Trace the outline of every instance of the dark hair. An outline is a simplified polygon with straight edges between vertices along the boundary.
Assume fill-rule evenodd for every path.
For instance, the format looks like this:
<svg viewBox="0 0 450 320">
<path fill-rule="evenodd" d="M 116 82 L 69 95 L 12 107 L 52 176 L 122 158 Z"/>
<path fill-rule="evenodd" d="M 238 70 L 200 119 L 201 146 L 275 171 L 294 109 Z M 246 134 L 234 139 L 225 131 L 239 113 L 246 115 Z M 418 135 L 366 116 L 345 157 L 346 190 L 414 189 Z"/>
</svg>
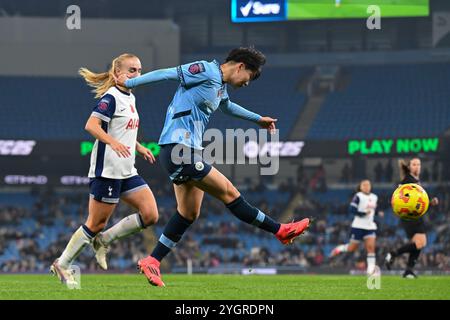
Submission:
<svg viewBox="0 0 450 320">
<path fill-rule="evenodd" d="M 254 73 L 252 79 L 252 80 L 256 80 L 260 75 L 262 70 L 262 66 L 266 63 L 266 59 L 264 54 L 253 47 L 240 47 L 232 50 L 228 55 L 225 61 L 227 62 L 231 61 L 244 63 L 245 67 L 250 70 Z"/>
<path fill-rule="evenodd" d="M 356 192 L 361 192 L 361 186 L 362 182 L 367 181 L 369 181 L 370 184 L 370 180 L 367 178 L 365 178 L 361 180 L 358 184 L 356 188 Z"/>
</svg>

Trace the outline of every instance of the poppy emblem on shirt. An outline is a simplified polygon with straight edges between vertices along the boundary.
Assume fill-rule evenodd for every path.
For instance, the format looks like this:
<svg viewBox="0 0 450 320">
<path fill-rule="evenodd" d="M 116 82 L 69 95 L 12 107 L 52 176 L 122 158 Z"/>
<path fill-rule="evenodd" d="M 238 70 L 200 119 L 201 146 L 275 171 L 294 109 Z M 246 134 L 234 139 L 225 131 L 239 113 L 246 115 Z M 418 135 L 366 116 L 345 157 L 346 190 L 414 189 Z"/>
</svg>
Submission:
<svg viewBox="0 0 450 320">
<path fill-rule="evenodd" d="M 203 63 L 196 63 L 191 65 L 190 65 L 188 69 L 189 72 L 194 75 L 205 71 L 205 67 L 204 67 Z"/>
<path fill-rule="evenodd" d="M 132 113 L 135 113 L 135 109 L 134 109 L 133 105 L 130 104 L 130 106 Z"/>
</svg>

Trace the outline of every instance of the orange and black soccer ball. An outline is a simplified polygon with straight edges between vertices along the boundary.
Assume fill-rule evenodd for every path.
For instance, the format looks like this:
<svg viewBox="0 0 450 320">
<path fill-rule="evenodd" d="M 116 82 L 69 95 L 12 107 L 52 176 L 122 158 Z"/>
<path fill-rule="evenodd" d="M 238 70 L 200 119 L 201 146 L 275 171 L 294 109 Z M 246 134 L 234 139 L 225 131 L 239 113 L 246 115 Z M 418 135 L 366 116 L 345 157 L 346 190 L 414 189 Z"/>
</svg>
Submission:
<svg viewBox="0 0 450 320">
<path fill-rule="evenodd" d="M 429 205 L 429 198 L 427 193 L 423 187 L 417 184 L 410 183 L 401 185 L 395 190 L 391 198 L 391 204 L 393 211 L 396 215 L 402 219 L 409 220 L 416 220 L 423 216 L 427 212 Z"/>
</svg>

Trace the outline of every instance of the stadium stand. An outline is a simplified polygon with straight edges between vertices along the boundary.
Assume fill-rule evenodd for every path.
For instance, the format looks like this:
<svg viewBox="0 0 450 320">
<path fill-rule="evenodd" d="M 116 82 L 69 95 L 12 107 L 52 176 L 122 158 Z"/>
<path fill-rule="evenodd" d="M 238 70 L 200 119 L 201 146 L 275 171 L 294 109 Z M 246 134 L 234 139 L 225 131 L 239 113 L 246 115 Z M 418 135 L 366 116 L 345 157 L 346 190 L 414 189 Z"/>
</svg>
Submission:
<svg viewBox="0 0 450 320">
<path fill-rule="evenodd" d="M 90 90 L 82 80 L 77 78 L 8 77 L 2 76 L 0 80 L 0 86 L 8 93 L 2 101 L 0 106 L 8 116 L 8 120 L 0 129 L 0 137 L 5 138 L 40 139 L 51 140 L 90 139 L 89 135 L 84 131 L 84 125 L 95 103 Z M 301 110 L 306 99 L 305 95 L 299 92 L 297 87 L 302 77 L 307 74 L 308 69 L 304 70 L 280 67 L 281 68 L 266 68 L 262 77 L 250 85 L 246 90 L 238 91 L 229 88 L 229 93 L 232 100 L 262 115 L 270 115 L 277 118 L 281 137 L 287 136 Z M 148 139 L 158 139 L 164 123 L 166 110 L 179 83 L 173 82 L 165 82 L 139 88 L 135 90 L 141 121 L 141 134 Z M 228 128 L 250 128 L 253 124 L 223 114 L 219 111 L 213 115 L 209 128 L 217 128 L 223 131 Z M 23 110 L 35 110 L 27 113 L 27 117 L 23 117 Z M 27 92 L 23 94 L 25 87 Z"/>
<path fill-rule="evenodd" d="M 450 91 L 446 89 L 450 79 L 450 66 L 446 64 L 421 64 L 413 65 L 354 66 L 347 69 L 351 79 L 350 84 L 343 91 L 333 92 L 327 98 L 311 127 L 306 138 L 320 140 L 336 140 L 356 138 L 360 139 L 396 137 L 428 137 L 442 134 L 450 125 Z M 395 93 L 391 90 L 395 87 Z"/>
<path fill-rule="evenodd" d="M 201 217 L 192 227 L 174 252 L 167 257 L 171 272 L 186 272 L 186 260 L 190 259 L 197 270 L 212 271 L 219 268 L 246 267 L 293 267 L 300 271 L 313 267 L 326 267 L 330 265 L 327 256 L 335 245 L 348 241 L 352 217 L 348 212 L 348 204 L 354 191 L 350 189 L 329 189 L 325 192 L 307 189 L 308 206 L 299 207 L 294 211 L 297 216 L 313 215 L 316 220 L 309 232 L 292 246 L 284 247 L 271 235 L 242 223 L 226 211 L 223 205 L 210 197 L 205 198 Z M 2 194 L 0 212 L 0 269 L 4 272 L 45 272 L 50 264 L 70 237 L 71 233 L 86 218 L 87 195 L 72 193 L 58 194 Z M 431 227 L 428 237 L 429 244 L 420 260 L 420 268 L 448 270 L 450 259 L 445 253 L 449 250 L 449 216 L 440 212 L 450 212 L 445 204 L 450 195 L 448 188 L 432 188 L 428 191 L 443 200 L 440 208 L 433 208 L 427 216 Z M 113 244 L 109 263 L 112 271 L 133 271 L 138 258 L 148 253 L 152 246 L 146 239 L 146 235 L 141 233 Z M 380 209 L 385 211 L 385 219 L 378 219 L 379 226 L 377 247 L 378 259 L 382 258 L 389 248 L 400 246 L 406 240 L 402 228 L 397 227 L 398 220 L 390 210 L 388 199 L 389 189 L 375 189 L 380 198 Z M 252 189 L 242 193 L 272 216 L 278 218 L 294 189 L 290 192 L 264 189 Z M 174 195 L 168 186 L 155 191 L 159 206 L 160 220 L 150 232 L 158 238 L 175 207 Z M 333 267 L 358 268 L 358 264 L 365 259 L 361 250 L 356 256 L 344 255 L 330 262 Z M 78 260 L 80 265 L 90 271 L 98 271 L 92 251 L 86 250 Z M 128 207 L 121 204 L 109 223 L 114 223 L 130 212 Z M 404 266 L 406 260 L 398 259 L 397 266 Z"/>
</svg>

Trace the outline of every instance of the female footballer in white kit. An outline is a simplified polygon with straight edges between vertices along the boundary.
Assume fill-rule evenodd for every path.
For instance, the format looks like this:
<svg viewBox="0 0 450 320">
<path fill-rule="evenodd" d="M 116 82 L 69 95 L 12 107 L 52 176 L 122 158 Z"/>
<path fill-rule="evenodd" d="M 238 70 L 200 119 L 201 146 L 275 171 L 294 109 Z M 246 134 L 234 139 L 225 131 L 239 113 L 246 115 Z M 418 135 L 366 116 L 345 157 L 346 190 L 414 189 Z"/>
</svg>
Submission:
<svg viewBox="0 0 450 320">
<path fill-rule="evenodd" d="M 341 244 L 332 250 L 330 257 L 334 257 L 344 252 L 353 252 L 357 250 L 361 241 L 364 241 L 365 248 L 367 252 L 367 274 L 372 275 L 376 270 L 376 257 L 375 252 L 376 234 L 377 226 L 373 219 L 377 213 L 382 218 L 385 212 L 377 211 L 377 206 L 378 196 L 371 192 L 371 184 L 369 180 L 362 180 L 358 187 L 358 191 L 353 198 L 350 207 L 350 212 L 355 215 L 351 227 L 351 234 L 350 243 L 346 244 Z"/>
<path fill-rule="evenodd" d="M 96 254 L 97 261 L 103 269 L 107 270 L 106 254 L 111 243 L 116 240 L 140 231 L 147 227 L 156 223 L 158 218 L 158 212 L 156 202 L 152 192 L 145 181 L 139 176 L 135 167 L 135 155 L 136 151 L 152 164 L 156 160 L 151 152 L 137 141 L 137 136 L 139 125 L 139 117 L 136 106 L 135 98 L 130 89 L 116 85 L 113 77 L 125 73 L 130 79 L 140 75 L 142 70 L 140 60 L 133 54 L 123 54 L 113 60 L 110 70 L 104 73 L 96 74 L 84 68 L 80 69 L 79 73 L 93 89 L 99 99 L 84 128 L 96 139 L 92 153 L 89 174 L 90 186 L 89 214 L 85 223 L 76 230 L 60 257 L 51 265 L 51 270 L 63 283 L 76 284 L 70 265 L 87 245 L 91 244 Z M 107 230 L 102 232 L 120 199 L 137 209 L 137 213 L 129 215 Z"/>
</svg>

